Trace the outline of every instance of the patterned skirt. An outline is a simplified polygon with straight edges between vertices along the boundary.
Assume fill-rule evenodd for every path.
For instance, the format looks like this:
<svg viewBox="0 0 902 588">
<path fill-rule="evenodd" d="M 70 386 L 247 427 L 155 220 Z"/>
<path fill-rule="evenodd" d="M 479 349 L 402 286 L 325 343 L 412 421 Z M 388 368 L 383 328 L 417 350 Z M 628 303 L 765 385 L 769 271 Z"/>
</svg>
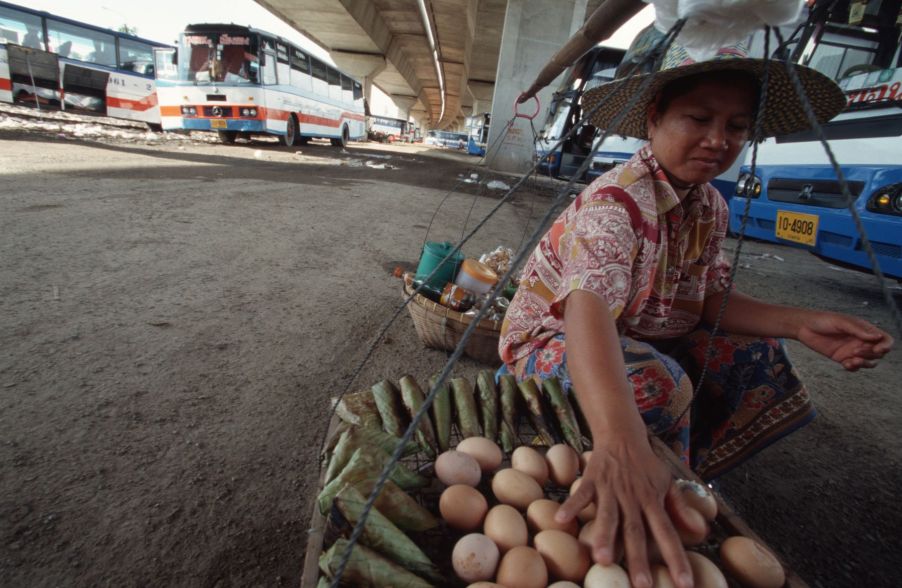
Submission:
<svg viewBox="0 0 902 588">
<path fill-rule="evenodd" d="M 746 337 L 724 333 L 712 334 L 710 329 L 701 328 L 677 340 L 646 342 L 625 337 L 621 339 L 628 377 L 634 389 L 636 402 L 649 431 L 662 439 L 702 478 L 708 480 L 718 477 L 770 444 L 811 421 L 815 415 L 808 391 L 799 379 L 782 342 L 778 339 Z M 540 380 L 554 376 L 558 378 L 565 390 L 571 390 L 571 380 L 567 368 L 564 334 L 559 334 L 546 345 L 511 366 L 502 366 L 498 373 L 513 373 L 519 381 L 529 378 Z M 711 348 L 707 370 L 700 388 L 696 391 L 709 344 Z"/>
</svg>

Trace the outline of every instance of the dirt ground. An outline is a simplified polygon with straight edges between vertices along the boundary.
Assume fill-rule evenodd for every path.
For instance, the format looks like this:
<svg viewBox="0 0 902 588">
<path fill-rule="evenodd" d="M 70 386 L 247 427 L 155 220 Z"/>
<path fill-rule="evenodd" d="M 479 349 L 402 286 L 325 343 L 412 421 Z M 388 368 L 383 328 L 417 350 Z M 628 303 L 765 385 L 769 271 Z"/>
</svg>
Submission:
<svg viewBox="0 0 902 588">
<path fill-rule="evenodd" d="M 414 264 L 433 213 L 446 195 L 428 238 L 455 240 L 495 205 L 502 193 L 464 184 L 448 196 L 461 174 L 486 174 L 469 158 L 412 147 L 353 146 L 343 153 L 325 144 L 290 149 L 264 142 L 234 146 L 122 138 L 75 139 L 65 133 L 0 129 L 0 431 L 0 586 L 297 586 L 318 473 L 317 446 L 327 424 L 328 399 L 343 389 L 376 333 L 400 302 L 399 282 L 388 274 L 397 263 Z M 852 375 L 790 342 L 799 369 L 814 395 L 820 415 L 813 423 L 720 480 L 722 492 L 738 511 L 813 586 L 897 586 L 902 515 L 895 495 L 902 486 L 899 387 L 902 371 L 898 350 L 877 369 Z M 775 301 L 855 313 L 889 328 L 889 316 L 872 276 L 836 268 L 800 250 L 747 242 L 738 281 L 746 292 Z M 408 373 L 423 379 L 443 366 L 447 354 L 422 348 L 405 312 L 354 383 L 355 388 Z M 549 203 L 548 190 L 539 184 L 504 206 L 463 250 L 476 256 L 501 244 L 515 248 Z M 469 375 L 482 366 L 465 359 L 457 370 Z"/>
</svg>

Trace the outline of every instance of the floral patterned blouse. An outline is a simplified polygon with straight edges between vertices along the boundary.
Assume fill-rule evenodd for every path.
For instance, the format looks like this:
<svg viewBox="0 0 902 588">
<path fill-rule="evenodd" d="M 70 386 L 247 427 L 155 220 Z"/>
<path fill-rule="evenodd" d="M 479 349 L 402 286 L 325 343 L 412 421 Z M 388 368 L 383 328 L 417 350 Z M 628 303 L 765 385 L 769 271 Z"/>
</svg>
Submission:
<svg viewBox="0 0 902 588">
<path fill-rule="evenodd" d="M 587 187 L 561 215 L 539 243 L 523 269 L 519 289 L 508 310 L 500 333 L 499 352 L 504 363 L 512 364 L 544 346 L 550 338 L 564 331 L 563 304 L 573 290 L 588 290 L 602 297 L 611 309 L 621 335 L 639 339 L 664 339 L 686 335 L 699 323 L 705 298 L 727 288 L 730 266 L 720 252 L 728 224 L 728 206 L 717 190 L 709 184 L 694 187 L 681 202 L 647 144 L 624 164 L 604 174 Z"/>
</svg>

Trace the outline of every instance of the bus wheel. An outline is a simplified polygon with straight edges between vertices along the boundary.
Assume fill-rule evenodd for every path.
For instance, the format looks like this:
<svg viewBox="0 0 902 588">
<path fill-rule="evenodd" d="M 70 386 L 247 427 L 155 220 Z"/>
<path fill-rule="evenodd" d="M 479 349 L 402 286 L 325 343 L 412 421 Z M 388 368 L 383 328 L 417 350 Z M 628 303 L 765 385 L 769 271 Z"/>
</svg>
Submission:
<svg viewBox="0 0 902 588">
<path fill-rule="evenodd" d="M 286 134 L 281 137 L 282 143 L 287 146 L 293 146 L 298 144 L 299 132 L 299 128 L 297 119 L 294 114 L 291 114 L 287 122 Z"/>
<path fill-rule="evenodd" d="M 341 132 L 341 137 L 336 139 L 337 138 L 330 139 L 331 144 L 334 146 L 344 148 L 346 147 L 349 141 L 349 135 L 348 126 L 344 125 Z"/>
<path fill-rule="evenodd" d="M 148 122 L 146 124 L 149 130 L 156 133 L 160 133 L 163 132 L 162 124 L 158 123 L 152 123 Z"/>
<path fill-rule="evenodd" d="M 218 131 L 218 135 L 220 140 L 223 144 L 234 144 L 237 136 L 237 131 Z"/>
</svg>

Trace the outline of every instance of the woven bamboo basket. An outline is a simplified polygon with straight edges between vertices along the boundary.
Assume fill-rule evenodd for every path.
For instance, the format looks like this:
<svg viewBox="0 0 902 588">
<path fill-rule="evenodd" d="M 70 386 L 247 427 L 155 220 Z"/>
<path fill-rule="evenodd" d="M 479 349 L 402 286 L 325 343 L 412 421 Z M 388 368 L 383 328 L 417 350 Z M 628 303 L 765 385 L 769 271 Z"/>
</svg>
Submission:
<svg viewBox="0 0 902 588">
<path fill-rule="evenodd" d="M 457 312 L 417 294 L 407 307 L 413 321 L 417 334 L 425 346 L 446 351 L 454 350 L 461 339 L 464 332 L 473 320 L 472 316 Z M 483 363 L 494 366 L 500 365 L 501 361 L 498 352 L 498 347 L 501 325 L 501 321 L 483 319 L 478 325 L 464 348 L 464 353 L 471 358 Z M 403 290 L 404 299 L 408 298 L 412 291 L 405 286 Z"/>
</svg>

